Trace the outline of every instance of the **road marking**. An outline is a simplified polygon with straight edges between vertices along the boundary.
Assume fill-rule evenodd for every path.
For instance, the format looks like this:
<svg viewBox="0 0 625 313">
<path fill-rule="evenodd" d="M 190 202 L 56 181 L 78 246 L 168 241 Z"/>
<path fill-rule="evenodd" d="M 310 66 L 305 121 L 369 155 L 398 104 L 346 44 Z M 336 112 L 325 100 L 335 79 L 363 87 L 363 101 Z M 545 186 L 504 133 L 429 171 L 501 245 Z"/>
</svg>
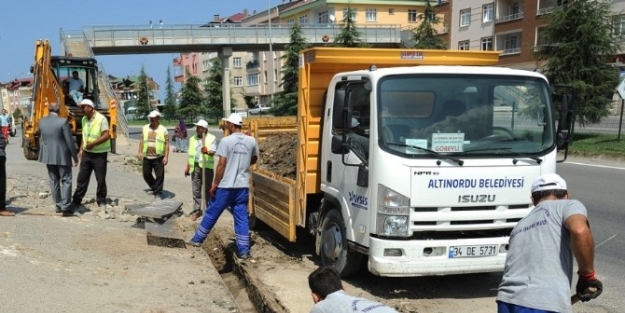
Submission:
<svg viewBox="0 0 625 313">
<path fill-rule="evenodd" d="M 594 247 L 597 248 L 606 243 L 614 238 L 618 235 L 618 234 L 619 233 L 615 234 L 605 240 L 599 244 Z"/>
<path fill-rule="evenodd" d="M 623 167 L 619 167 L 603 165 L 591 164 L 575 162 L 566 162 L 563 164 L 569 164 L 585 166 L 595 167 L 611 169 L 624 170 L 625 170 L 625 168 Z"/>
</svg>

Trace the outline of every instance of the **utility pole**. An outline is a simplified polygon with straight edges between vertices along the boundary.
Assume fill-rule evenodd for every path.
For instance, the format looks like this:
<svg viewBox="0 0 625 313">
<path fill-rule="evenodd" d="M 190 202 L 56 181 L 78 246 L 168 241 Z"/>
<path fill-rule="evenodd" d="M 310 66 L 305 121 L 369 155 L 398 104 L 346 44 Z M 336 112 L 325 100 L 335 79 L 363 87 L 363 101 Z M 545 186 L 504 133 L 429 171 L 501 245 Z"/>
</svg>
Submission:
<svg viewBox="0 0 625 313">
<path fill-rule="evenodd" d="M 274 66 L 273 61 L 273 46 L 271 40 L 271 18 L 272 20 L 271 11 L 271 0 L 267 0 L 267 7 L 269 8 L 267 11 L 267 15 L 269 18 L 269 57 L 270 61 L 269 66 L 269 75 L 267 75 L 267 79 L 269 79 L 268 85 L 271 85 L 271 89 L 269 91 L 270 100 L 270 104 L 273 105 L 273 95 L 275 91 L 274 88 L 274 83 L 275 79 L 273 76 L 273 70 Z"/>
</svg>

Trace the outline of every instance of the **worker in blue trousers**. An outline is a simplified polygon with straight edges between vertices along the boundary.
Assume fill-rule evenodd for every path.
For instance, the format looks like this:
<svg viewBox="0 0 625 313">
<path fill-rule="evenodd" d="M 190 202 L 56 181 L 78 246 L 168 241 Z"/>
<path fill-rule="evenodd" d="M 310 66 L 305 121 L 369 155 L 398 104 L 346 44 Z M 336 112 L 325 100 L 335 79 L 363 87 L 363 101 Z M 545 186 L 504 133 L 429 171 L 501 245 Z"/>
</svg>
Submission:
<svg viewBox="0 0 625 313">
<path fill-rule="evenodd" d="M 237 249 L 239 258 L 247 260 L 250 256 L 250 244 L 248 212 L 250 166 L 257 162 L 259 151 L 256 139 L 241 132 L 243 123 L 242 118 L 239 114 L 233 113 L 225 121 L 225 128 L 229 131 L 230 135 L 222 139 L 217 148 L 216 154 L 219 158 L 216 168 L 214 180 L 210 192 L 212 198 L 209 202 L 204 215 L 193 237 L 187 244 L 194 246 L 201 246 L 218 219 L 225 209 L 230 206 L 234 220 Z"/>
</svg>

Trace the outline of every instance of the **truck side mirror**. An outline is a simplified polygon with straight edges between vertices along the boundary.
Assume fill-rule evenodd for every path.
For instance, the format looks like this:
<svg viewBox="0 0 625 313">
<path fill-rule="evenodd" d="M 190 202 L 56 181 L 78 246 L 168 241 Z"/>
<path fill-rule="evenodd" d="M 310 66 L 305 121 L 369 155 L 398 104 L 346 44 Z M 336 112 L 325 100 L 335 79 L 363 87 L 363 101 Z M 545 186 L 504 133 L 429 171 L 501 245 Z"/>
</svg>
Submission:
<svg viewBox="0 0 625 313">
<path fill-rule="evenodd" d="M 334 154 L 347 154 L 349 151 L 347 143 L 348 142 L 343 140 L 343 135 L 341 134 L 336 134 L 332 136 L 331 147 L 331 152 Z"/>
<path fill-rule="evenodd" d="M 357 182 L 357 186 L 364 187 L 368 187 L 368 167 L 365 165 L 363 164 L 359 166 L 358 171 Z"/>
<path fill-rule="evenodd" d="M 571 129 L 573 117 L 573 94 L 569 93 L 564 93 L 561 98 L 561 103 L 559 115 L 559 119 L 556 134 L 556 145 L 558 150 L 566 150 L 571 139 Z"/>
</svg>

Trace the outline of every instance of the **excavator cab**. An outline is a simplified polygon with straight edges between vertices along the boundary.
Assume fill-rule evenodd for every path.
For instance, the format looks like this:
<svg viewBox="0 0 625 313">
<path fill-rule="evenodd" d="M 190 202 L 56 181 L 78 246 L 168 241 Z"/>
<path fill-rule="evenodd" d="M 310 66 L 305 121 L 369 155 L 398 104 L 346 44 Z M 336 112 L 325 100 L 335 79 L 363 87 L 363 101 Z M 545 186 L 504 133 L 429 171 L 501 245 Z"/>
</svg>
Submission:
<svg viewBox="0 0 625 313">
<path fill-rule="evenodd" d="M 74 108 L 78 108 L 78 103 L 84 99 L 89 99 L 93 101 L 97 108 L 101 108 L 99 96 L 98 81 L 97 79 L 98 69 L 97 61 L 92 58 L 70 57 L 60 56 L 53 56 L 51 59 L 51 67 L 56 77 L 62 84 L 63 90 L 65 97 L 65 105 L 73 111 Z"/>
</svg>

